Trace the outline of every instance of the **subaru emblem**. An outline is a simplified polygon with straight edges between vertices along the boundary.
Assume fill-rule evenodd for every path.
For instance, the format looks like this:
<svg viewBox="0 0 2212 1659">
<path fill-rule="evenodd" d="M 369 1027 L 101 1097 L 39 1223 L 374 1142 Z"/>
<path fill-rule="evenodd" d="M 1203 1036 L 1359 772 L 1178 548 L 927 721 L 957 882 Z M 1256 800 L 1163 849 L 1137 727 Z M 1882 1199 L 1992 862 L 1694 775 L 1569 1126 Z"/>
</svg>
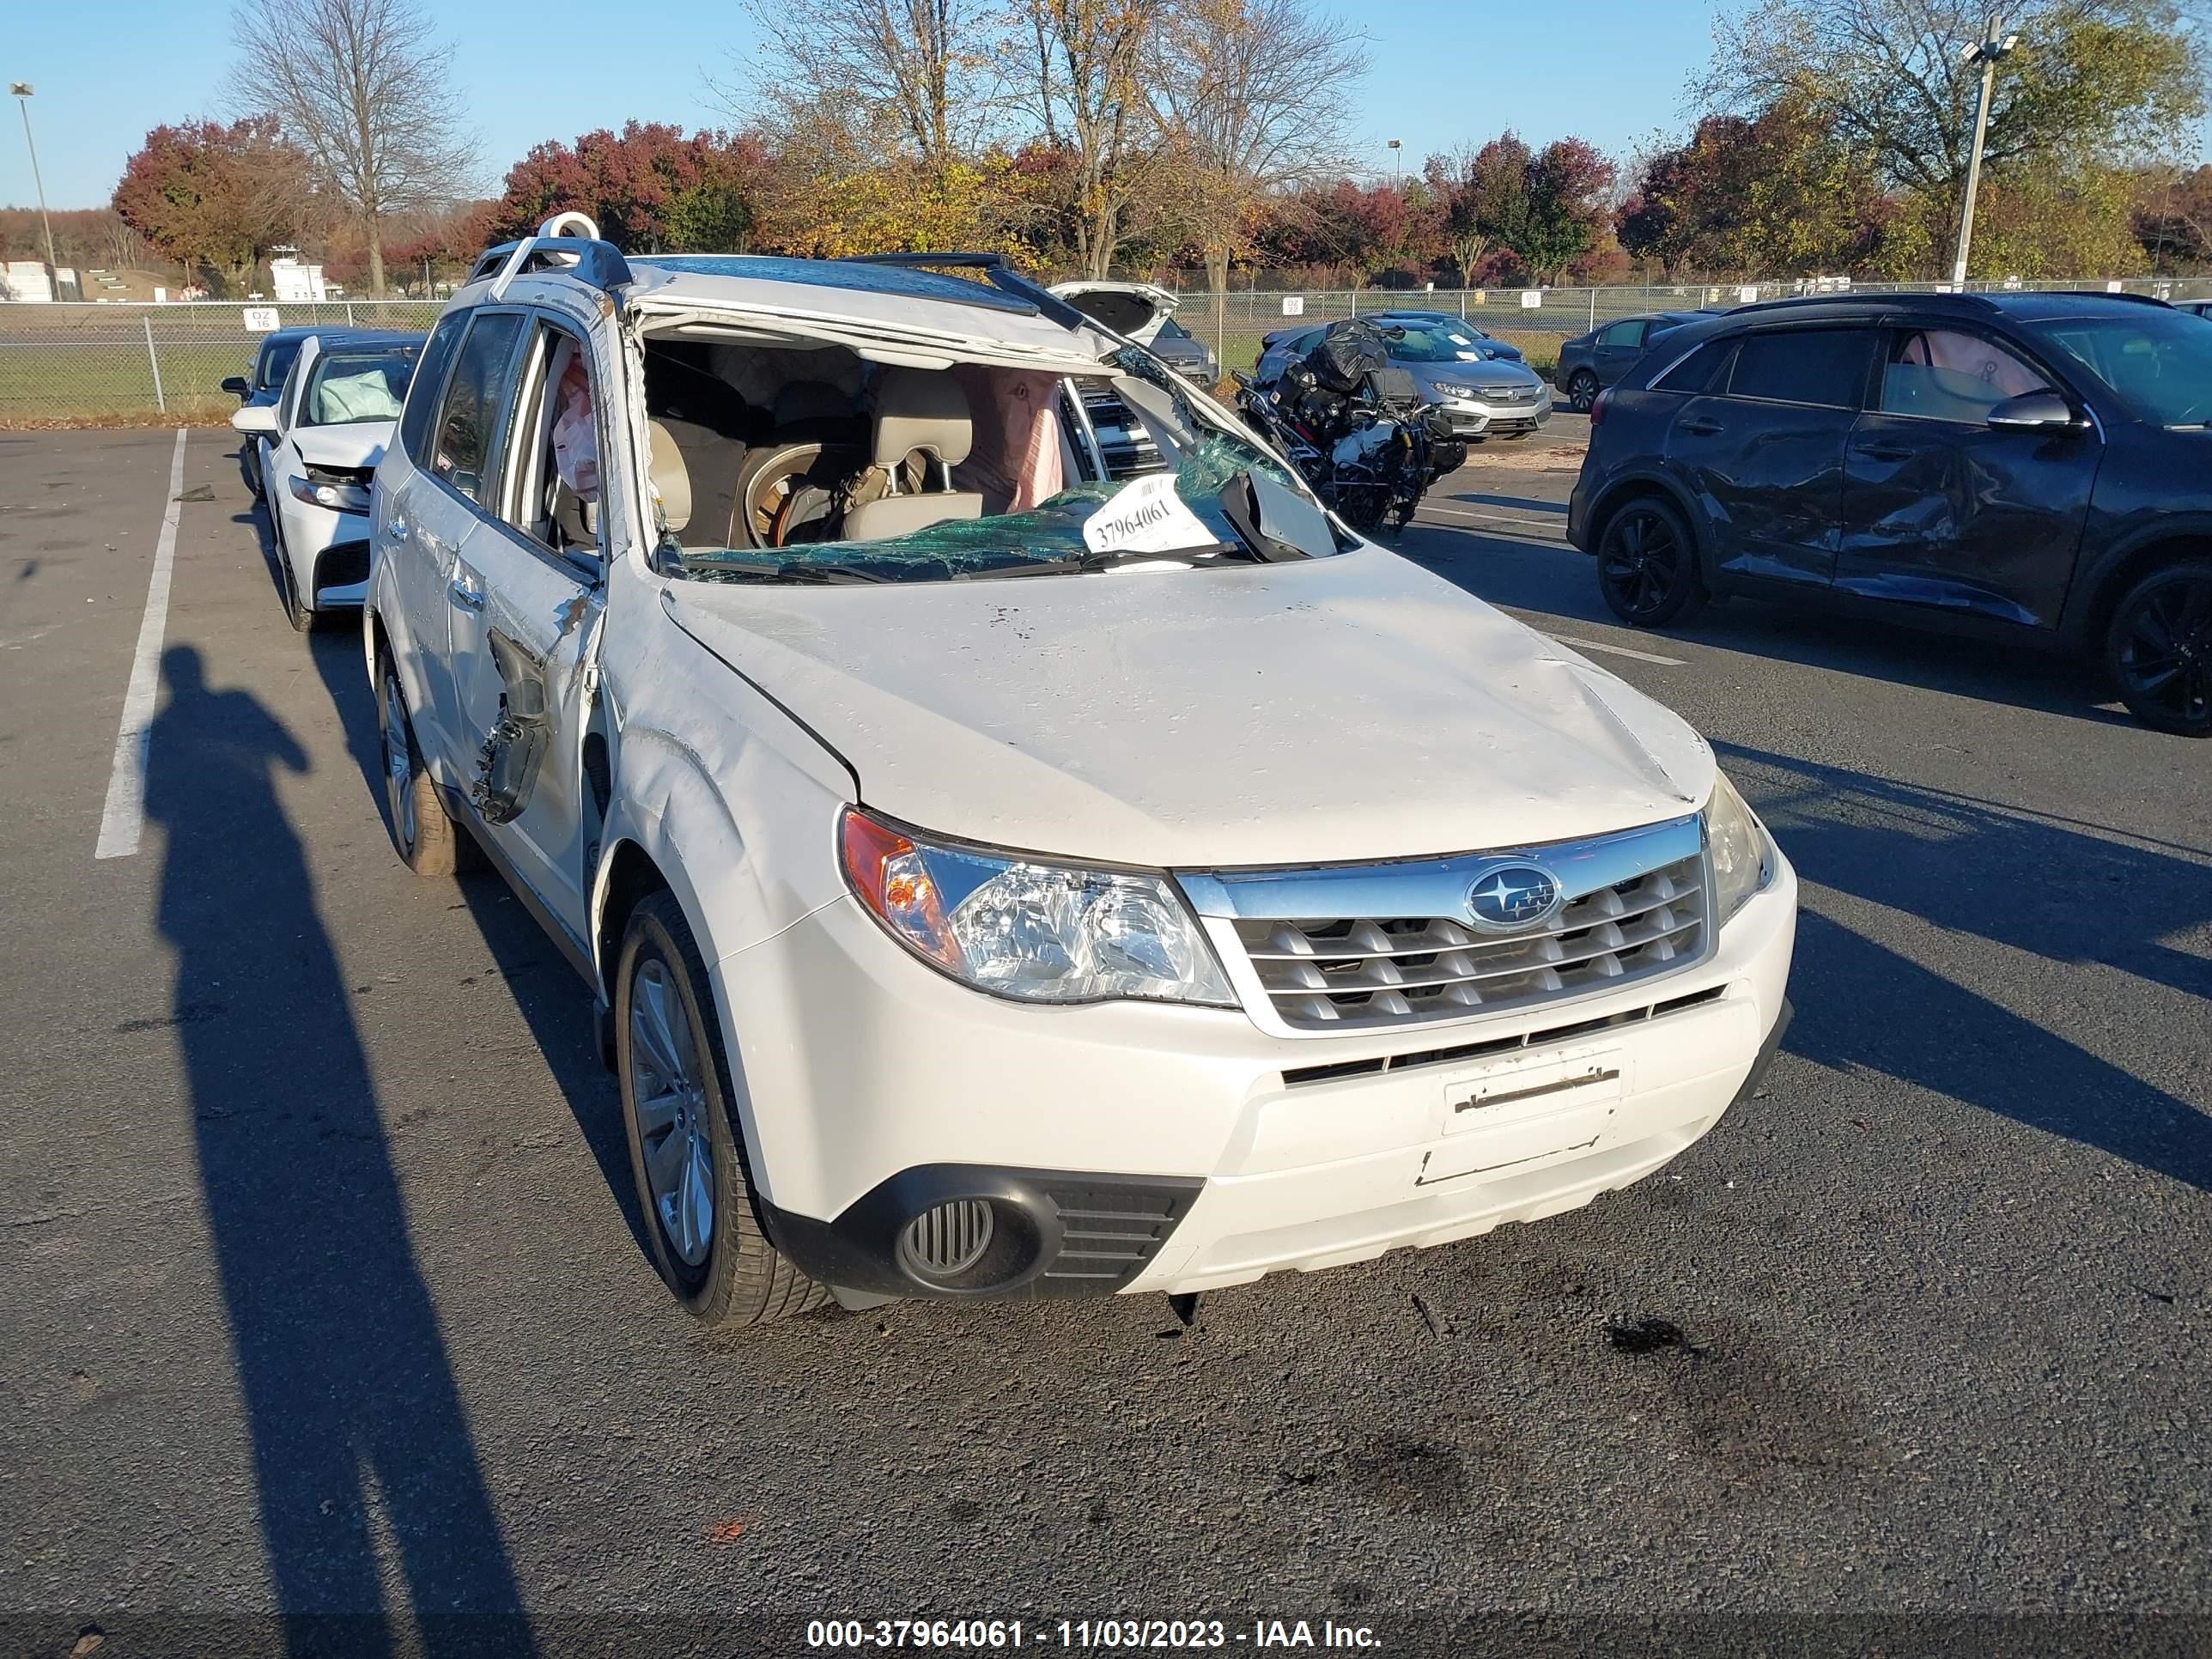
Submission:
<svg viewBox="0 0 2212 1659">
<path fill-rule="evenodd" d="M 1469 888 L 1467 902 L 1470 920 L 1478 928 L 1496 932 L 1522 932 L 1542 925 L 1561 907 L 1562 891 L 1559 881 L 1550 872 L 1531 863 L 1501 863 L 1485 870 Z"/>
</svg>

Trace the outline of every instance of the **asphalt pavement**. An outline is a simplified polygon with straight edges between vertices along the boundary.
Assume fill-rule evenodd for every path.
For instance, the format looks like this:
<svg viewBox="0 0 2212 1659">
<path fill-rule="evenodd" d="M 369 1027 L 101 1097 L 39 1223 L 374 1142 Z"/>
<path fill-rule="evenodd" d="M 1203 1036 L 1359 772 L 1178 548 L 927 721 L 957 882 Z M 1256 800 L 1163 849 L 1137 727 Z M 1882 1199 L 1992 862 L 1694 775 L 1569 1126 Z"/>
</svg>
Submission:
<svg viewBox="0 0 2212 1659">
<path fill-rule="evenodd" d="M 2185 1644 L 2212 1639 L 2212 748 L 2136 728 L 2081 669 L 2008 651 L 1731 604 L 1659 636 L 1614 626 L 1562 533 L 1578 421 L 1523 444 L 1486 446 L 1433 493 L 1401 550 L 1577 646 L 1699 726 L 1804 878 L 1791 1033 L 1765 1089 L 1661 1176 L 1581 1212 L 1440 1249 L 1206 1295 L 1187 1329 L 1161 1298 L 830 1312 L 733 1338 L 702 1334 L 668 1301 L 640 1247 L 614 1087 L 592 1051 L 588 994 L 495 877 L 420 882 L 393 859 L 375 805 L 374 714 L 356 631 L 290 632 L 228 432 L 191 432 L 173 492 L 173 432 L 0 434 L 0 760 L 17 827 L 0 845 L 8 949 L 0 959 L 0 1648 L 31 1653 L 176 1651 L 321 1650 L 310 1630 L 438 1652 L 448 1614 L 480 1615 L 503 1651 L 620 1649 L 647 1614 L 731 1633 L 725 1652 L 799 1637 L 758 1619 L 951 1617 L 1222 1619 L 1233 1645 L 1264 1618 L 1369 1626 L 1396 1650 L 1530 1651 L 1540 1632 L 1796 1644 L 1842 1614 L 1894 1616 L 1888 1651 L 1948 1613 L 1978 1651 L 2116 1650 L 2148 1628 L 2093 1615 L 2180 1614 Z M 136 852 L 96 859 L 163 517 L 178 514 Z"/>
</svg>

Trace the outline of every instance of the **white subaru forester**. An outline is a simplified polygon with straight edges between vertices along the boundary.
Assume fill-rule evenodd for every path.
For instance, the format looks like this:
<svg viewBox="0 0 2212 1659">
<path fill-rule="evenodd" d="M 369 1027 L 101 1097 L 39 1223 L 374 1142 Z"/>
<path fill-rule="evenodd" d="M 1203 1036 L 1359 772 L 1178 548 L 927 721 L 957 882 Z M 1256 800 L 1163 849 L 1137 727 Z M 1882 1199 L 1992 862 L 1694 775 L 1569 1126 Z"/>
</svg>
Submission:
<svg viewBox="0 0 2212 1659">
<path fill-rule="evenodd" d="M 1620 680 L 1400 556 L 1351 536 L 1221 404 L 988 255 L 858 262 L 623 255 L 566 215 L 484 258 L 436 325 L 376 483 L 365 648 L 381 719 L 392 828 L 402 857 L 425 874 L 489 858 L 595 989 L 659 1271 L 697 1316 L 749 1322 L 837 1300 L 1195 1291 L 1453 1240 L 1573 1207 L 1654 1171 L 1709 1129 L 1769 1059 L 1783 1026 L 1797 899 L 1793 872 L 1688 726 Z M 1109 407 L 1153 440 L 1110 465 L 1093 416 Z"/>
</svg>

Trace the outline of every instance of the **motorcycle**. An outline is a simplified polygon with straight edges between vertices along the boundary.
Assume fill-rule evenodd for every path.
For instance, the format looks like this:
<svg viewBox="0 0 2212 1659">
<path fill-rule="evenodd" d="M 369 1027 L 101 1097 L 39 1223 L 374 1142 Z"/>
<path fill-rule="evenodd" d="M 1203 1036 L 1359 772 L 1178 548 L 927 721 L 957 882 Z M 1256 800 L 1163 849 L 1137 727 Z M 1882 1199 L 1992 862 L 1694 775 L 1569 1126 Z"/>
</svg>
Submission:
<svg viewBox="0 0 2212 1659">
<path fill-rule="evenodd" d="M 1371 323 L 1352 321 L 1332 325 L 1315 347 L 1267 385 L 1237 373 L 1237 406 L 1247 423 L 1290 459 L 1323 503 L 1360 535 L 1392 534 L 1407 524 L 1429 484 L 1465 462 L 1466 445 L 1451 436 L 1441 413 L 1423 407 L 1410 374 L 1389 364 L 1384 331 Z"/>
</svg>

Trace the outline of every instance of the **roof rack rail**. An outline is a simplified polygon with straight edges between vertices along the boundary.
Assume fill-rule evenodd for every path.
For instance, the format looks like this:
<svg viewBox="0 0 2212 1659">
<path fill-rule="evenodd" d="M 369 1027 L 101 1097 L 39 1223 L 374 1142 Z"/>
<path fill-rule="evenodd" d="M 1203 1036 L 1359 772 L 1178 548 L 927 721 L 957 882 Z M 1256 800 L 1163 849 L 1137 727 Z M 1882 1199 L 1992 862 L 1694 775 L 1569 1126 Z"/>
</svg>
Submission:
<svg viewBox="0 0 2212 1659">
<path fill-rule="evenodd" d="M 550 216 L 532 236 L 487 249 L 474 264 L 467 280 L 471 283 L 497 273 L 492 299 L 503 298 L 507 285 L 518 276 L 541 270 L 557 269 L 572 272 L 593 287 L 606 289 L 630 283 L 633 275 L 620 250 L 600 238 L 595 222 L 585 214 L 571 210 Z M 581 235 L 566 234 L 572 224 L 584 232 Z"/>
<path fill-rule="evenodd" d="M 951 251 L 843 256 L 842 262 L 915 268 L 938 267 L 981 270 L 988 284 L 1033 305 L 1040 313 L 1066 328 L 1088 327 L 1093 320 L 1068 302 L 1018 270 L 1001 252 Z"/>
</svg>

